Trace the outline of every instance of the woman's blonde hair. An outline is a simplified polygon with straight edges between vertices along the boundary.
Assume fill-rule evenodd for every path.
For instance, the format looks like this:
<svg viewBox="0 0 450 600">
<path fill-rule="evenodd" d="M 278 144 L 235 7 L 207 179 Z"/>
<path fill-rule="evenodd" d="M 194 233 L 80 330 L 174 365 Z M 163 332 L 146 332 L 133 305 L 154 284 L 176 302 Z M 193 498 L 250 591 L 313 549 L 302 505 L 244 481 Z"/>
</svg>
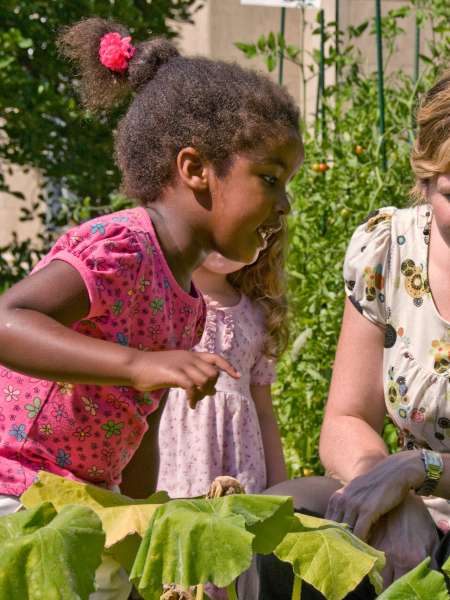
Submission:
<svg viewBox="0 0 450 600">
<path fill-rule="evenodd" d="M 267 247 L 260 254 L 255 263 L 247 266 L 234 273 L 228 275 L 228 281 L 236 288 L 261 307 L 264 315 L 267 338 L 264 353 L 270 358 L 278 358 L 286 348 L 288 339 L 287 308 L 285 262 L 287 235 L 287 227 L 285 218 L 282 218 L 282 228 L 270 237 Z"/>
<path fill-rule="evenodd" d="M 411 165 L 416 177 L 416 184 L 412 191 L 413 196 L 417 202 L 425 202 L 423 184 L 436 175 L 450 172 L 450 70 L 445 72 L 435 85 L 426 93 L 420 103 L 416 114 L 417 134 L 411 156 Z"/>
</svg>

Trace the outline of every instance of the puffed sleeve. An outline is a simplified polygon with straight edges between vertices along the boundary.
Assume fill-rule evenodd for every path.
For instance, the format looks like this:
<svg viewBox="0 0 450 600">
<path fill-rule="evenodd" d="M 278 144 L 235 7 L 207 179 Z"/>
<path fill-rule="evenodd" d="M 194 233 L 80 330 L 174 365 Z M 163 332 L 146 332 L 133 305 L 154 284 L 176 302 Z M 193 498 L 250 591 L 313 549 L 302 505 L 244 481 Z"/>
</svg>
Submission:
<svg viewBox="0 0 450 600">
<path fill-rule="evenodd" d="M 276 377 L 275 361 L 272 359 L 270 359 L 261 352 L 257 357 L 255 362 L 251 370 L 250 377 L 250 385 L 270 385 L 275 381 Z"/>
<path fill-rule="evenodd" d="M 396 210 L 395 207 L 386 207 L 373 212 L 368 217 L 355 231 L 348 246 L 345 257 L 343 268 L 346 294 L 357 309 L 368 319 L 373 322 L 384 326 L 386 322 L 386 290 L 389 267 L 391 240 L 391 222 Z"/>
<path fill-rule="evenodd" d="M 66 232 L 56 243 L 50 252 L 37 267 L 41 268 L 53 260 L 57 259 L 67 262 L 78 271 L 84 282 L 89 296 L 90 304 L 90 310 L 87 319 L 103 315 L 107 307 L 116 301 L 121 301 L 125 312 L 130 302 L 137 284 L 145 250 L 138 233 L 128 226 L 126 216 L 119 216 L 109 215 L 102 218 L 98 218 L 87 222 Z"/>
</svg>

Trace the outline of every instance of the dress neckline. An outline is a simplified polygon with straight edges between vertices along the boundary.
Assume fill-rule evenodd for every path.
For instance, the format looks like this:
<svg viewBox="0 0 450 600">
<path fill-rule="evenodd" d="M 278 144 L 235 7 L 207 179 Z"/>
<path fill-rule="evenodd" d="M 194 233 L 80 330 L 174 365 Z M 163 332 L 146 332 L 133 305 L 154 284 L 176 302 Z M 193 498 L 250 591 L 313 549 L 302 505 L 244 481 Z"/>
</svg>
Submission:
<svg viewBox="0 0 450 600">
<path fill-rule="evenodd" d="M 240 298 L 238 302 L 232 305 L 226 306 L 222 305 L 219 301 L 213 299 L 209 296 L 207 294 L 203 294 L 206 303 L 208 308 L 211 308 L 215 310 L 228 311 L 233 311 L 241 308 L 245 301 L 245 295 L 240 292 Z"/>
</svg>

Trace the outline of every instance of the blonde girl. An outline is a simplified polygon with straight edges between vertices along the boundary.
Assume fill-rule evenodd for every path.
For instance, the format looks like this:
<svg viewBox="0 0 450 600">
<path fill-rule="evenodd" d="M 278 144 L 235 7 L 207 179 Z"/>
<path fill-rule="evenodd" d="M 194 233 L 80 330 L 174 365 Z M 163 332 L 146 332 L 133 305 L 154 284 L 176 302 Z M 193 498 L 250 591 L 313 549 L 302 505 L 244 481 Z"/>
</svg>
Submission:
<svg viewBox="0 0 450 600">
<path fill-rule="evenodd" d="M 285 230 L 283 219 L 279 219 L 273 226 L 273 232 L 266 247 L 254 263 L 246 266 L 239 262 L 230 261 L 216 253 L 211 254 L 194 274 L 194 280 L 206 299 L 207 313 L 204 335 L 195 350 L 206 352 L 217 352 L 226 358 L 242 376 L 237 381 L 223 373 L 217 381 L 215 393 L 205 397 L 193 411 L 188 407 L 184 391 L 177 389 L 170 390 L 163 412 L 159 432 L 160 466 L 158 488 L 167 490 L 172 497 L 191 497 L 205 494 L 214 478 L 223 474 L 237 477 L 248 493 L 257 493 L 285 479 L 286 473 L 280 438 L 272 406 L 271 385 L 275 377 L 275 362 L 285 347 L 287 339 L 285 280 L 283 267 Z"/>
</svg>

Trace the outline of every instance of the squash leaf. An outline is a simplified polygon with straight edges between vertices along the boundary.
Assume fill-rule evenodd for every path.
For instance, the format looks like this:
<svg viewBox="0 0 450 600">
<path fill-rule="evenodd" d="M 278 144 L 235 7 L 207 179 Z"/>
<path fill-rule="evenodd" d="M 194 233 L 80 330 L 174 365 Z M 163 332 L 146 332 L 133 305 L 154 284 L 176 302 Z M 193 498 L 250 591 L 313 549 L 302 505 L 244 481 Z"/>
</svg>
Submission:
<svg viewBox="0 0 450 600">
<path fill-rule="evenodd" d="M 152 521 L 140 547 L 130 578 L 134 581 L 141 595 L 147 600 L 158 600 L 163 584 L 176 583 L 185 588 L 201 583 L 211 582 L 220 587 L 227 587 L 250 565 L 254 548 L 270 552 L 293 523 L 292 499 L 288 497 L 237 495 L 232 495 L 210 500 L 203 499 L 175 500 L 162 506 L 154 513 Z"/>
<path fill-rule="evenodd" d="M 444 576 L 439 572 L 430 569 L 431 559 L 428 557 L 412 570 L 401 577 L 392 584 L 379 596 L 379 600 L 449 600 L 449 596 Z"/>
<path fill-rule="evenodd" d="M 317 589 L 329 600 L 341 600 L 359 584 L 365 576 L 369 577 L 377 592 L 381 592 L 382 582 L 381 572 L 385 563 L 384 554 L 372 548 L 351 533 L 346 527 L 334 522 L 302 514 L 296 514 L 297 521 L 283 540 L 275 550 L 275 555 L 281 560 L 292 564 L 295 575 L 304 580 Z"/>
<path fill-rule="evenodd" d="M 87 600 L 94 587 L 95 572 L 100 563 L 105 539 L 100 520 L 91 509 L 81 506 L 66 506 L 58 514 L 51 503 L 45 502 L 37 507 L 0 518 L 0 600 L 8 600 L 12 598 L 34 600 Z"/>
<path fill-rule="evenodd" d="M 136 556 L 139 545 L 148 527 L 152 515 L 158 507 L 169 499 L 166 492 L 159 492 L 144 500 L 136 500 L 100 487 L 75 481 L 46 472 L 41 471 L 36 482 L 25 491 L 21 498 L 22 503 L 27 507 L 33 507 L 45 501 L 50 501 L 58 511 L 67 504 L 76 504 L 92 508 L 100 518 L 106 535 L 105 546 L 121 565 L 129 572 Z"/>
</svg>

